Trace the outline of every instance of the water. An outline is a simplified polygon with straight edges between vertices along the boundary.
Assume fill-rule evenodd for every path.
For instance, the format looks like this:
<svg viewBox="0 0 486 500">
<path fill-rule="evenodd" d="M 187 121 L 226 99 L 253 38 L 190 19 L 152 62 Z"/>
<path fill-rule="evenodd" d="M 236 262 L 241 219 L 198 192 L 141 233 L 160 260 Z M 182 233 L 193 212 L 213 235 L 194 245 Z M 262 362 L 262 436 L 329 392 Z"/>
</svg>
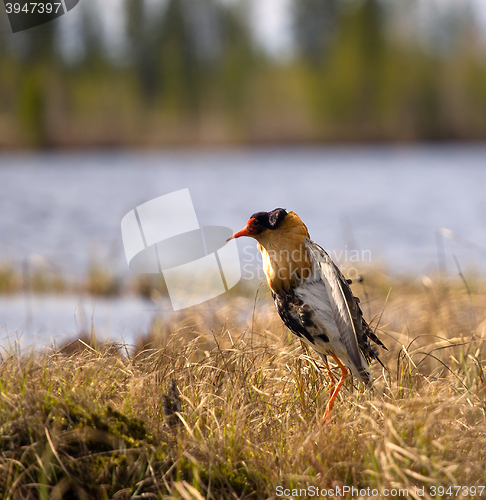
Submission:
<svg viewBox="0 0 486 500">
<path fill-rule="evenodd" d="M 465 268 L 485 269 L 486 259 L 486 198 L 484 194 L 486 175 L 486 145 L 443 146 L 299 148 L 173 151 L 16 154 L 0 155 L 0 256 L 18 262 L 42 256 L 52 268 L 59 268 L 64 275 L 84 273 L 90 260 L 95 259 L 107 264 L 118 274 L 128 273 L 120 233 L 120 222 L 123 216 L 137 205 L 158 196 L 183 188 L 190 188 L 200 225 L 224 225 L 236 230 L 242 228 L 253 212 L 281 207 L 296 211 L 306 223 L 313 239 L 337 256 L 357 249 L 364 260 L 384 261 L 392 270 L 417 274 L 428 273 L 437 267 L 436 233 L 441 227 L 453 231 L 444 241 L 448 270 L 454 271 L 453 253 Z M 5 312 L 14 306 L 3 297 L 0 303 L 0 324 L 11 323 L 20 332 L 25 316 L 19 305 L 16 320 Z M 254 260 L 254 241 L 242 238 L 238 242 L 244 263 Z M 120 328 L 136 329 L 140 316 L 127 314 L 122 326 L 110 321 L 108 329 L 111 333 Z M 46 322 L 35 327 L 48 331 L 47 317 Z"/>
<path fill-rule="evenodd" d="M 56 295 L 13 295 L 2 297 L 0 309 L 1 313 L 0 338 L 0 356 L 19 346 L 23 348 L 33 345 L 40 346 L 55 345 L 59 347 L 79 337 L 89 337 L 93 326 L 98 342 L 113 340 L 122 342 L 130 346 L 134 345 L 138 336 L 147 332 L 157 313 L 155 304 L 137 297 L 97 298 Z"/>
</svg>

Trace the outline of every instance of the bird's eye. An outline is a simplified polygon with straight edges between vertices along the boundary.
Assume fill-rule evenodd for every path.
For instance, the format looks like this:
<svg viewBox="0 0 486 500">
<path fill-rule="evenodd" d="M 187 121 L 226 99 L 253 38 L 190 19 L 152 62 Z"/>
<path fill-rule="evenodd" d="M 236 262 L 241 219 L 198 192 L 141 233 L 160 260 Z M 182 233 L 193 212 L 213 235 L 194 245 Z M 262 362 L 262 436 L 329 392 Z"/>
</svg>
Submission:
<svg viewBox="0 0 486 500">
<path fill-rule="evenodd" d="M 252 223 L 253 226 L 258 226 L 259 224 L 259 222 L 256 218 Z"/>
</svg>

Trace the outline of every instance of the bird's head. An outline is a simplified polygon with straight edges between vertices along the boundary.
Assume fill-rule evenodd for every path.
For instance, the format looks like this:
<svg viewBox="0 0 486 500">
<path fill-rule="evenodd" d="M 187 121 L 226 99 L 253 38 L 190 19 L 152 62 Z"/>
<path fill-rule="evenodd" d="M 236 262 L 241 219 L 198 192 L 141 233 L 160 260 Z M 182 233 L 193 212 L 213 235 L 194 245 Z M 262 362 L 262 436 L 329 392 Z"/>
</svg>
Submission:
<svg viewBox="0 0 486 500">
<path fill-rule="evenodd" d="M 252 215 L 248 221 L 246 227 L 232 235 L 227 241 L 244 236 L 252 237 L 258 240 L 262 234 L 267 231 L 273 231 L 277 230 L 288 213 L 285 209 L 278 208 L 270 212 L 259 212 Z"/>
<path fill-rule="evenodd" d="M 291 235 L 305 237 L 309 237 L 308 232 L 306 227 L 299 217 L 293 212 L 288 212 L 282 208 L 278 208 L 268 212 L 257 212 L 250 217 L 245 228 L 237 232 L 227 240 L 235 239 L 244 236 L 254 237 L 260 244 L 270 240 L 279 240 L 286 235 Z"/>
<path fill-rule="evenodd" d="M 280 207 L 270 212 L 259 212 L 252 215 L 248 221 L 246 227 L 232 236 L 228 240 L 234 239 L 243 236 L 248 236 L 257 240 L 259 249 L 262 255 L 263 267 L 270 287 L 273 292 L 283 289 L 288 289 L 300 283 L 312 274 L 312 267 L 310 263 L 308 253 L 305 247 L 305 240 L 310 238 L 306 227 L 298 215 L 293 212 L 288 212 Z"/>
</svg>

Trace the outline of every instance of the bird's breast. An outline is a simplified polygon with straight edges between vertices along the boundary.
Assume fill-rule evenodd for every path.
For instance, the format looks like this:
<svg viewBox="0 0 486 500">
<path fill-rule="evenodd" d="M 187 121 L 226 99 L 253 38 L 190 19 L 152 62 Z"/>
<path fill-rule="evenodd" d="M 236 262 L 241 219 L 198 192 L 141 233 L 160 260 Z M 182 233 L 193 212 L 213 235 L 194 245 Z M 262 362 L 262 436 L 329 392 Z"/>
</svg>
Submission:
<svg viewBox="0 0 486 500">
<path fill-rule="evenodd" d="M 313 272 L 308 253 L 303 242 L 292 245 L 279 245 L 271 243 L 264 246 L 260 243 L 258 247 L 261 253 L 263 262 L 263 267 L 269 286 L 274 293 L 284 290 L 288 290 L 301 284 L 311 277 Z"/>
</svg>

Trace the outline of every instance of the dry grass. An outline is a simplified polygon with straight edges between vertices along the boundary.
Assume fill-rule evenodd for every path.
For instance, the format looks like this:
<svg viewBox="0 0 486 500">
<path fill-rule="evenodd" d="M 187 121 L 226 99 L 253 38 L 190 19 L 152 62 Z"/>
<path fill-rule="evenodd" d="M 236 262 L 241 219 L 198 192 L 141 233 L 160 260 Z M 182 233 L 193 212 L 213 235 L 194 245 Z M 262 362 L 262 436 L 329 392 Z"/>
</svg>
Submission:
<svg viewBox="0 0 486 500">
<path fill-rule="evenodd" d="M 362 299 L 364 311 L 391 351 L 383 355 L 389 374 L 374 365 L 375 390 L 364 392 L 350 380 L 336 405 L 330 424 L 320 425 L 328 397 L 327 377 L 315 357 L 285 330 L 262 290 L 263 299 L 224 298 L 156 322 L 145 339 L 131 352 L 124 346 L 85 346 L 72 353 L 52 352 L 12 355 L 0 364 L 0 490 L 3 499 L 106 499 L 179 498 L 188 499 L 275 498 L 278 485 L 288 488 L 337 487 L 408 489 L 409 497 L 417 496 L 413 487 L 425 487 L 425 498 L 431 498 L 431 486 L 486 485 L 485 353 L 485 297 L 479 284 L 468 293 L 465 285 L 425 282 L 426 286 L 395 282 L 385 307 L 390 284 L 384 279 L 367 285 L 357 284 L 355 291 Z M 465 491 L 453 489 L 449 497 L 462 498 Z"/>
</svg>

